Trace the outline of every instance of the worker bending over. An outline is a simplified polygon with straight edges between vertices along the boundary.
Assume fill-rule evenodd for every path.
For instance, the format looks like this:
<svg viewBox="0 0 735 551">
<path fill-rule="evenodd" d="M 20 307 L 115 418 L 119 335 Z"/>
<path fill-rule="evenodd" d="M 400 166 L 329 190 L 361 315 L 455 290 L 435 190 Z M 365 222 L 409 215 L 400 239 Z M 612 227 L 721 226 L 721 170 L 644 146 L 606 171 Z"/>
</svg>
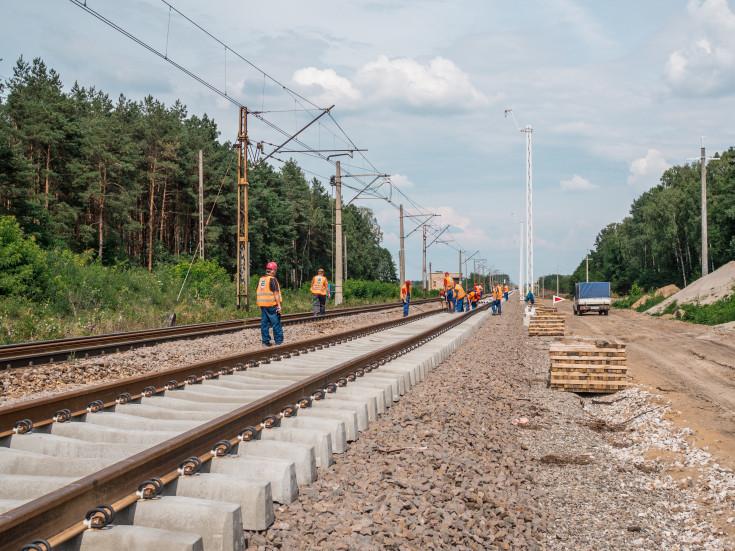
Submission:
<svg viewBox="0 0 735 551">
<path fill-rule="evenodd" d="M 330 295 L 328 280 L 324 275 L 324 270 L 320 268 L 318 271 L 318 275 L 312 279 L 311 288 L 311 293 L 313 294 L 314 316 L 323 316 L 325 313 L 325 308 L 326 300 Z"/>
<path fill-rule="evenodd" d="M 478 299 L 479 301 L 478 292 L 474 287 L 468 294 L 468 298 L 471 310 L 472 309 L 476 309 L 478 305 Z"/>
<path fill-rule="evenodd" d="M 261 309 L 261 328 L 262 344 L 265 346 L 272 346 L 270 332 L 270 328 L 273 327 L 273 337 L 276 345 L 280 345 L 283 341 L 283 334 L 281 322 L 281 310 L 282 300 L 279 283 L 275 277 L 277 266 L 274 262 L 267 263 L 266 275 L 260 278 L 257 288 L 257 304 Z"/>
<path fill-rule="evenodd" d="M 407 280 L 401 288 L 400 293 L 401 299 L 403 303 L 404 313 L 404 317 L 408 317 L 409 306 L 411 294 L 411 281 Z"/>
</svg>

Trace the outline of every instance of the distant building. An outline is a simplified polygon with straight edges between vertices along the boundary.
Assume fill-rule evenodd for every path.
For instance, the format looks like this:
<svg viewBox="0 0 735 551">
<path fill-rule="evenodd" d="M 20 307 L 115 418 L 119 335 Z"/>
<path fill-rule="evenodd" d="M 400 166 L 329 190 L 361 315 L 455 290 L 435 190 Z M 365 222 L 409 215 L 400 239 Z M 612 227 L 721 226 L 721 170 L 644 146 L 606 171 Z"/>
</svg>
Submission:
<svg viewBox="0 0 735 551">
<path fill-rule="evenodd" d="M 445 272 L 434 272 L 429 274 L 429 290 L 444 290 L 444 284 Z M 459 273 L 450 272 L 448 275 L 454 279 L 455 283 L 459 281 Z"/>
</svg>

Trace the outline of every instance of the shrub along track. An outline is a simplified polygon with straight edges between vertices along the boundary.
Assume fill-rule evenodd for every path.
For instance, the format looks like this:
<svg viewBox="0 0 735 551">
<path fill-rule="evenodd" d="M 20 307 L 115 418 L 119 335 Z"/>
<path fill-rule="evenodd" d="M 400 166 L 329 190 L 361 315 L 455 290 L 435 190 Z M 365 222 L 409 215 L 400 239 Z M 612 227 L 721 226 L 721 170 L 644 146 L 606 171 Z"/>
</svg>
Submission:
<svg viewBox="0 0 735 551">
<path fill-rule="evenodd" d="M 64 539 L 86 528 L 78 520 L 99 503 L 112 503 L 113 508 L 126 506 L 138 500 L 135 490 L 143 481 L 157 476 L 165 483 L 179 476 L 179 470 L 189 457 L 189 465 L 226 453 L 239 442 L 238 434 L 246 440 L 254 433 L 319 398 L 423 344 L 470 317 L 479 310 L 467 315 L 457 316 L 431 329 L 339 364 L 246 405 L 203 425 L 80 480 L 51 494 L 19 507 L 1 517 L 0 530 L 4 547 L 12 549 L 27 543 L 35 537 L 49 536 L 73 527 L 60 538 Z M 373 326 L 370 330 L 360 329 L 309 341 L 287 345 L 134 378 L 123 382 L 111 383 L 0 409 L 0 437 L 16 433 L 12 438 L 22 438 L 25 432 L 57 422 L 64 422 L 77 415 L 89 414 L 137 400 L 142 397 L 166 392 L 245 369 L 344 343 L 397 324 L 393 321 Z M 436 312 L 413 315 L 405 321 L 418 320 Z M 157 484 L 152 482 L 142 492 L 154 490 Z M 51 543 L 55 545 L 59 542 L 52 536 Z M 106 515 L 98 512 L 96 518 Z"/>
</svg>

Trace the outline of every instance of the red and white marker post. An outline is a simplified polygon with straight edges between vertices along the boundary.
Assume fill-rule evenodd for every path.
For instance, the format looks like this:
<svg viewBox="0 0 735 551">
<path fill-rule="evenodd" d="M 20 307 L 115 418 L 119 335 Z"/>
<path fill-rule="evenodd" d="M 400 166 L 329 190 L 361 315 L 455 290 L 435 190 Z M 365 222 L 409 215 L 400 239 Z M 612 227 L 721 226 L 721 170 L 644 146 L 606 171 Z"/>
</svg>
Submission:
<svg viewBox="0 0 735 551">
<path fill-rule="evenodd" d="M 553 295 L 553 304 L 563 301 L 567 300 L 563 298 L 555 295 Z"/>
</svg>

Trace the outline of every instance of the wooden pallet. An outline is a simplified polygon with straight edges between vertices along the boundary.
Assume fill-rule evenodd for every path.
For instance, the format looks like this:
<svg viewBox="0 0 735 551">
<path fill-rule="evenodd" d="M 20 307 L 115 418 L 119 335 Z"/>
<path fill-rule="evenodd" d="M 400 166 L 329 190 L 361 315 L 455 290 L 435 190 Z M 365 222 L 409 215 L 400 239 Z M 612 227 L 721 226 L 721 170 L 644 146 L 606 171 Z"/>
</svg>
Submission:
<svg viewBox="0 0 735 551">
<path fill-rule="evenodd" d="M 548 307 L 537 307 L 535 315 L 531 316 L 529 324 L 529 336 L 563 336 L 565 332 L 565 314 L 556 313 L 556 308 Z M 540 308 L 545 308 L 541 312 Z M 553 309 L 553 312 L 548 310 Z"/>
<path fill-rule="evenodd" d="M 557 390 L 577 392 L 604 393 L 612 393 L 627 388 L 627 374 L 625 345 L 618 343 L 601 341 L 586 343 L 581 342 L 573 343 L 555 343 L 550 346 L 549 355 L 551 360 L 550 379 L 550 387 Z"/>
</svg>

